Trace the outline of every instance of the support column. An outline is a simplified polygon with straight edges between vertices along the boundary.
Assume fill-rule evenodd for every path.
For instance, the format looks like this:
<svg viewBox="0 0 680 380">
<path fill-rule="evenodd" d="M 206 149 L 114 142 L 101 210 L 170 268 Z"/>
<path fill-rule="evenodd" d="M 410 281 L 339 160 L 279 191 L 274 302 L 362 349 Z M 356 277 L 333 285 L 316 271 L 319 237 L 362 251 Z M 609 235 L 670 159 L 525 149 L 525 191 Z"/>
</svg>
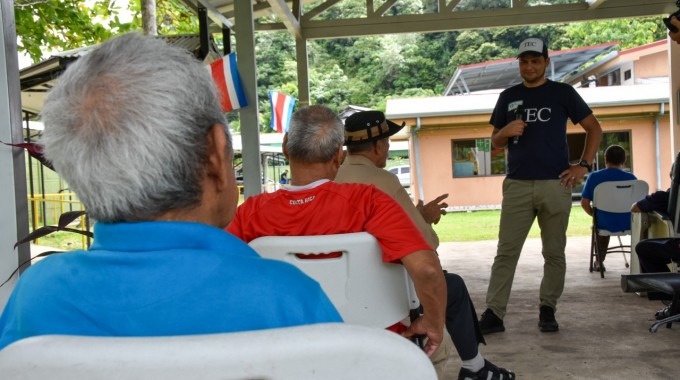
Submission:
<svg viewBox="0 0 680 380">
<path fill-rule="evenodd" d="M 676 154 L 680 149 L 680 111 L 679 107 L 680 89 L 680 45 L 668 37 L 669 50 L 669 76 L 670 90 L 669 97 L 671 140 L 671 157 L 667 157 L 668 161 L 673 162 Z"/>
<path fill-rule="evenodd" d="M 310 105 L 309 93 L 308 60 L 308 52 L 305 38 L 301 37 L 296 38 L 296 57 L 297 65 L 298 87 L 298 101 L 301 107 L 302 106 Z"/>
<path fill-rule="evenodd" d="M 199 59 L 204 60 L 208 54 L 210 50 L 210 41 L 208 29 L 209 22 L 207 9 L 199 3 L 197 11 L 199 24 L 200 55 Z"/>
<path fill-rule="evenodd" d="M 17 250 L 13 249 L 14 243 L 28 234 L 28 212 L 26 186 L 25 161 L 23 150 L 0 144 L 0 282 L 4 281 L 20 264 L 30 258 L 30 248 L 27 244 L 20 246 Z M 0 0 L 0 141 L 6 142 L 19 143 L 23 142 L 22 119 L 17 48 L 17 38 L 15 29 L 14 8 L 13 0 Z M 16 275 L 14 279 L 0 288 L 0 312 L 2 311 L 12 290 L 16 280 Z"/>
<path fill-rule="evenodd" d="M 223 43 L 223 55 L 227 55 L 231 53 L 231 31 L 228 27 L 223 27 L 222 29 Z"/>
<path fill-rule="evenodd" d="M 236 46 L 239 73 L 247 100 L 248 106 L 239 110 L 241 128 L 244 186 L 244 198 L 248 197 L 262 192 L 259 144 L 259 131 L 256 64 L 254 47 L 255 43 L 254 38 L 253 7 L 251 1 L 234 1 L 234 7 Z"/>
</svg>

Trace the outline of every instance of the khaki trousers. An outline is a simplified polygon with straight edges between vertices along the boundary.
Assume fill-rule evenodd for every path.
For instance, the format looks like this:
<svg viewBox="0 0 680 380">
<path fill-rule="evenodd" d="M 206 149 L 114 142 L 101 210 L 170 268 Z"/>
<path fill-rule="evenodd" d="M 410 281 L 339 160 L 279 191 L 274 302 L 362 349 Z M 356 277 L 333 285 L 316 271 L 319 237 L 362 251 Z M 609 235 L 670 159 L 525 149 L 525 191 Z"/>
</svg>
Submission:
<svg viewBox="0 0 680 380">
<path fill-rule="evenodd" d="M 432 355 L 430 359 L 435 369 L 435 371 L 439 380 L 445 380 L 445 371 L 446 365 L 452 353 L 454 346 L 451 338 L 449 334 L 445 328 L 444 330 L 443 341 L 439 347 Z"/>
<path fill-rule="evenodd" d="M 559 180 L 515 180 L 506 178 L 503 183 L 503 196 L 497 253 L 492 268 L 486 299 L 487 306 L 499 318 L 504 319 L 517 264 L 522 248 L 533 222 L 537 219 L 541 230 L 542 250 L 544 261 L 543 277 L 540 288 L 540 305 L 549 306 L 555 310 L 557 302 L 563 291 L 566 271 L 566 261 L 565 257 L 566 235 L 571 207 L 571 188 L 562 186 Z"/>
</svg>

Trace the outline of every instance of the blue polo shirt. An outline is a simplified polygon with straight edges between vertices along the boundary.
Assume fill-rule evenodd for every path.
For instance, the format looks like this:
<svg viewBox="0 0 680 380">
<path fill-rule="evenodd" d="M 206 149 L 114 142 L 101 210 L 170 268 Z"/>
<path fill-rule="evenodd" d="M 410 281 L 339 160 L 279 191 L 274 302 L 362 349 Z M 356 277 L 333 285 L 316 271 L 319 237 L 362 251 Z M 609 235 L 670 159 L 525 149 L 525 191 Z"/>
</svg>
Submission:
<svg viewBox="0 0 680 380">
<path fill-rule="evenodd" d="M 592 172 L 588 177 L 581 193 L 581 197 L 586 199 L 593 200 L 594 196 L 594 191 L 597 186 L 603 182 L 633 180 L 637 179 L 635 175 L 616 168 L 607 168 L 598 171 Z M 620 232 L 630 229 L 630 213 L 611 213 L 598 210 L 597 213 L 598 227 L 612 232 Z"/>
<path fill-rule="evenodd" d="M 342 322 L 341 317 L 317 283 L 290 264 L 262 258 L 243 242 L 227 232 L 204 224 L 185 222 L 142 222 L 138 223 L 95 224 L 94 243 L 89 251 L 77 251 L 49 256 L 29 268 L 20 278 L 0 318 L 0 349 L 17 340 L 35 335 L 60 334 L 100 336 L 160 336 L 244 331 L 328 322 Z"/>
</svg>

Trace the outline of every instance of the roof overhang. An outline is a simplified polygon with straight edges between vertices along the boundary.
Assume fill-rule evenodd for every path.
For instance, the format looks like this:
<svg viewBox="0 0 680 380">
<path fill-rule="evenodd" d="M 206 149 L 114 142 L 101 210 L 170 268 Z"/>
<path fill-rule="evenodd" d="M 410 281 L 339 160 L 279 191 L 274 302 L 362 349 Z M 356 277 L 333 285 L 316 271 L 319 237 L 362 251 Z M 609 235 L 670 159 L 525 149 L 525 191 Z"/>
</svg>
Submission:
<svg viewBox="0 0 680 380">
<path fill-rule="evenodd" d="M 582 0 L 566 4 L 554 4 L 524 0 L 516 0 L 509 2 L 499 2 L 500 6 L 480 10 L 474 0 L 452 0 L 435 2 L 437 9 L 423 8 L 416 14 L 391 15 L 390 10 L 398 0 L 365 1 L 363 16 L 351 18 L 336 14 L 334 19 L 326 21 L 322 15 L 342 1 L 338 0 L 251 0 L 253 16 L 256 20 L 255 31 L 287 30 L 292 34 L 308 39 L 338 38 L 399 33 L 423 33 L 459 30 L 573 22 L 604 19 L 661 15 L 673 13 L 676 9 L 672 1 L 664 0 Z M 235 23 L 235 0 L 180 0 L 196 11 L 200 5 L 205 8 L 216 32 L 229 23 Z"/>
<path fill-rule="evenodd" d="M 387 99 L 386 112 L 387 117 L 396 121 L 400 121 L 409 119 L 460 116 L 473 116 L 477 115 L 484 116 L 482 122 L 489 125 L 487 115 L 490 115 L 498 99 L 500 91 L 494 93 L 418 98 Z M 591 108 L 659 104 L 669 102 L 669 83 L 657 83 L 656 84 L 581 88 L 575 89 Z"/>
</svg>

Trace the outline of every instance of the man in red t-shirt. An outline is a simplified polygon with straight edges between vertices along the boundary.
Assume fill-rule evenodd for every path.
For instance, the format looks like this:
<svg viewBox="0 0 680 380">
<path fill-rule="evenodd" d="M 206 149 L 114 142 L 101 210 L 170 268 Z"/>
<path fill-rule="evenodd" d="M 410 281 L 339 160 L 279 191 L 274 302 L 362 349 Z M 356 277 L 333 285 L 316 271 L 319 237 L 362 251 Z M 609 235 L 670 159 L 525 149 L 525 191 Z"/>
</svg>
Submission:
<svg viewBox="0 0 680 380">
<path fill-rule="evenodd" d="M 413 322 L 403 334 L 405 336 L 424 335 L 428 337 L 425 350 L 429 356 L 442 344 L 445 317 L 446 291 L 444 276 L 437 256 L 399 204 L 384 193 L 373 186 L 358 184 L 338 184 L 331 181 L 335 176 L 343 159 L 344 126 L 336 114 L 326 106 L 315 105 L 302 108 L 293 115 L 290 129 L 283 139 L 283 153 L 289 160 L 292 180 L 289 186 L 274 193 L 265 193 L 249 198 L 239 208 L 227 231 L 248 242 L 261 236 L 306 235 L 318 235 L 348 233 L 365 231 L 374 236 L 380 244 L 385 262 L 402 262 L 413 281 L 419 298 L 425 313 Z"/>
</svg>

